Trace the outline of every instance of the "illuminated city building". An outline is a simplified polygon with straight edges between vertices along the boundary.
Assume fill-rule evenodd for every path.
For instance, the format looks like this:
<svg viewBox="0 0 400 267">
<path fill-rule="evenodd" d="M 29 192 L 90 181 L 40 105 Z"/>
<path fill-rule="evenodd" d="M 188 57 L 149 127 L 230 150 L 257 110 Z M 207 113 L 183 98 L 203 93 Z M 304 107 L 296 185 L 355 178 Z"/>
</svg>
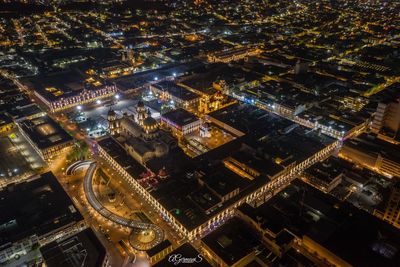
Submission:
<svg viewBox="0 0 400 267">
<path fill-rule="evenodd" d="M 171 129 L 173 133 L 180 137 L 188 134 L 195 131 L 198 131 L 201 125 L 201 120 L 191 113 L 183 109 L 177 109 L 166 113 L 161 116 L 161 120 L 162 124 Z"/>
<path fill-rule="evenodd" d="M 223 51 L 216 53 L 210 54 L 207 56 L 207 60 L 212 63 L 220 62 L 224 63 L 228 63 L 232 61 L 236 61 L 247 58 L 251 56 L 255 56 L 261 53 L 262 52 L 260 49 L 256 48 L 251 48 L 243 47 L 245 48 L 232 49 L 227 51 Z"/>
<path fill-rule="evenodd" d="M 151 117 L 150 111 L 145 107 L 143 102 L 139 101 L 136 107 L 136 114 L 131 116 L 124 114 L 122 118 L 117 118 L 116 113 L 111 109 L 108 114 L 109 131 L 123 146 L 128 153 L 140 163 L 142 164 L 155 157 L 161 157 L 168 154 L 169 150 L 176 146 L 176 140 L 166 132 L 160 129 L 159 122 Z"/>
<path fill-rule="evenodd" d="M 55 74 L 47 76 L 42 79 L 33 79 L 28 82 L 28 87 L 31 87 L 36 97 L 48 108 L 50 112 L 56 112 L 70 109 L 79 105 L 82 105 L 94 102 L 101 99 L 112 97 L 117 91 L 117 87 L 113 84 L 106 81 L 91 77 L 85 79 L 85 78 L 73 72 L 69 72 L 67 73 Z"/>
<path fill-rule="evenodd" d="M 55 88 L 46 88 L 45 90 L 50 93 L 46 97 L 46 93 L 42 93 L 35 91 L 35 95 L 53 112 L 59 111 L 72 108 L 79 105 L 82 105 L 94 102 L 99 99 L 107 98 L 113 96 L 117 92 L 117 88 L 113 85 L 107 85 L 101 88 L 91 89 L 84 89 L 79 93 L 75 95 L 71 96 L 60 96 L 64 93 Z M 51 97 L 50 95 L 51 94 L 56 97 Z"/>
<path fill-rule="evenodd" d="M 127 62 L 128 64 L 132 66 L 135 65 L 136 62 L 133 50 L 129 48 L 126 48 L 126 49 L 122 51 L 122 60 L 123 62 Z"/>
<path fill-rule="evenodd" d="M 397 182 L 391 189 L 390 195 L 387 201 L 383 207 L 384 208 L 378 208 L 374 210 L 374 215 L 381 219 L 398 228 L 400 228 L 400 183 Z"/>
<path fill-rule="evenodd" d="M 108 62 L 106 62 L 98 65 L 96 69 L 92 70 L 92 69 L 87 72 L 91 75 L 96 74 L 103 78 L 110 78 L 110 79 L 128 75 L 133 73 L 135 71 L 135 67 L 130 65 L 126 62 L 123 61 L 123 62 L 116 60 Z"/>
<path fill-rule="evenodd" d="M 116 112 L 111 108 L 110 108 L 107 114 L 108 128 L 110 134 L 113 135 L 117 134 L 119 131 L 120 120 L 118 120 Z"/>
<path fill-rule="evenodd" d="M 40 156 L 43 160 L 47 161 L 51 161 L 55 157 L 60 154 L 73 144 L 73 140 L 71 136 L 60 126 L 53 120 L 47 116 L 41 116 L 41 117 L 30 119 L 28 119 L 18 122 L 17 125 L 21 133 L 26 139 L 29 143 Z"/>
<path fill-rule="evenodd" d="M 216 262 L 218 266 L 225 267 L 234 266 L 238 267 L 247 266 L 256 259 L 256 254 L 254 247 L 262 243 L 252 240 L 251 229 L 241 220 L 235 217 L 225 223 L 225 224 L 208 235 L 201 240 L 201 249 L 203 253 L 211 258 Z"/>
<path fill-rule="evenodd" d="M 269 142 L 262 145 L 258 144 L 243 144 L 241 149 L 229 157 L 221 158 L 221 167 L 224 171 L 218 176 L 205 170 L 197 173 L 199 184 L 195 183 L 187 193 L 193 200 L 180 202 L 174 199 L 188 198 L 183 195 L 174 195 L 175 190 L 171 189 L 171 195 L 166 195 L 162 198 L 158 199 L 155 194 L 160 190 L 147 190 L 141 183 L 141 178 L 130 173 L 122 167 L 123 162 L 106 148 L 102 141 L 99 142 L 99 154 L 105 160 L 129 183 L 136 192 L 140 193 L 145 200 L 160 213 L 163 217 L 181 236 L 191 240 L 200 238 L 216 228 L 233 215 L 238 207 L 246 203 L 256 206 L 260 205 L 269 199 L 297 177 L 299 173 L 337 151 L 341 141 L 330 140 L 328 144 L 322 145 L 318 134 L 309 132 L 301 128 L 295 128 L 285 134 L 283 138 L 274 139 L 275 134 L 281 135 L 284 131 L 280 130 L 275 133 L 273 125 L 285 128 L 293 124 L 288 121 L 284 121 L 273 116 L 269 116 L 263 111 L 246 106 L 243 111 L 241 105 L 227 107 L 219 111 L 220 115 L 212 114 L 225 123 L 229 123 L 226 119 L 236 122 L 234 126 L 239 128 L 243 134 L 254 137 L 267 134 L 267 129 L 271 129 Z M 261 150 L 268 154 L 269 161 L 262 164 L 255 161 L 251 156 L 256 147 L 261 154 Z M 171 124 L 179 124 L 174 118 L 168 117 L 168 121 L 162 121 L 168 128 L 176 127 Z M 185 163 L 188 159 L 174 160 L 174 169 L 179 168 L 177 164 L 188 165 L 190 161 Z M 202 195 L 208 196 L 204 204 L 194 201 Z M 261 183 L 248 192 L 244 190 L 248 185 Z M 197 215 L 192 218 L 180 209 L 187 210 Z M 202 124 L 199 119 L 186 121 L 188 123 L 200 121 L 198 127 Z M 178 131 L 182 137 L 183 133 L 179 128 L 171 130 Z M 256 130 L 261 124 L 266 128 Z M 175 175 L 170 177 L 168 181 L 176 179 Z M 229 180 L 229 187 L 218 189 L 224 185 L 228 185 Z M 163 186 L 163 182 L 159 181 L 159 186 Z M 304 146 L 309 148 L 304 152 Z M 146 164 L 150 169 L 152 164 Z M 232 186 L 233 181 L 238 184 Z M 244 166 L 246 170 L 240 171 Z M 183 113 L 179 109 L 178 114 Z M 223 180 L 225 176 L 230 178 Z M 163 190 L 165 194 L 169 193 Z"/>
<path fill-rule="evenodd" d="M 399 38 L 398 1 L 261 1 L 147 0 L 137 1 L 115 0 L 0 0 L 4 16 L 0 21 L 0 97 L 0 201 L 0 265 L 66 267 L 72 265 L 84 267 L 130 265 L 170 266 L 174 265 L 239 267 L 256 266 L 400 266 L 400 159 Z M 60 184 L 44 181 L 52 175 L 47 173 L 38 178 L 33 174 L 52 168 Z M 88 229 L 76 208 L 80 209 L 94 232 Z M 104 249 L 94 235 L 105 238 Z M 65 199 L 64 187 L 72 199 Z M 88 168 L 85 174 L 76 170 Z M 74 163 L 69 160 L 83 158 Z"/>
<path fill-rule="evenodd" d="M 339 155 L 344 158 L 360 165 L 368 168 L 382 174 L 390 177 L 395 176 L 400 176 L 400 160 L 397 146 L 393 147 L 392 144 L 382 140 L 373 135 L 369 135 L 364 133 L 356 138 L 346 141 Z"/>
<path fill-rule="evenodd" d="M 221 91 L 217 91 L 216 93 L 210 96 L 211 95 L 203 95 L 200 99 L 198 108 L 199 112 L 204 113 L 206 114 L 217 110 L 229 105 L 236 103 L 237 102 L 231 99 L 228 99 L 228 97 L 224 95 Z"/>
<path fill-rule="evenodd" d="M 272 195 L 291 181 L 296 177 L 298 173 L 313 164 L 328 156 L 337 149 L 338 143 L 336 141 L 311 157 L 289 169 L 269 182 L 259 187 L 252 193 L 243 196 L 237 195 L 233 204 L 228 206 L 223 209 L 219 209 L 207 218 L 206 221 L 193 228 L 187 228 L 169 211 L 146 190 L 142 185 L 117 162 L 100 144 L 99 149 L 100 156 L 108 162 L 121 176 L 125 180 L 129 183 L 136 192 L 140 193 L 145 200 L 160 213 L 181 236 L 192 240 L 197 239 L 221 224 L 228 218 L 232 217 L 234 215 L 236 208 L 247 202 L 248 203 L 263 203 L 269 199 Z"/>
<path fill-rule="evenodd" d="M 161 81 L 163 82 L 153 84 L 149 86 L 151 91 L 160 99 L 166 101 L 173 101 L 176 106 L 187 109 L 190 108 L 196 108 L 198 104 L 199 100 L 199 95 L 196 94 L 182 86 L 178 85 L 171 81 Z"/>
<path fill-rule="evenodd" d="M 211 137 L 211 129 L 209 124 L 207 123 L 203 123 L 200 127 L 200 135 L 201 137 L 205 137 L 207 138 Z"/>
<path fill-rule="evenodd" d="M 400 144 L 398 135 L 400 131 L 400 99 L 395 101 L 387 102 L 381 102 L 379 103 L 374 116 L 371 127 L 371 130 L 379 136 L 386 140 Z"/>
<path fill-rule="evenodd" d="M 317 163 L 305 171 L 302 176 L 302 180 L 305 181 L 311 185 L 326 193 L 330 192 L 342 182 L 343 178 L 343 173 L 335 164 L 336 159 L 331 157 L 326 160 L 322 162 Z"/>
<path fill-rule="evenodd" d="M 174 250 L 174 248 L 172 244 L 169 240 L 165 240 L 153 248 L 147 251 L 146 252 L 147 255 L 149 259 L 151 265 L 154 265 L 162 260 L 169 254 Z"/>
</svg>

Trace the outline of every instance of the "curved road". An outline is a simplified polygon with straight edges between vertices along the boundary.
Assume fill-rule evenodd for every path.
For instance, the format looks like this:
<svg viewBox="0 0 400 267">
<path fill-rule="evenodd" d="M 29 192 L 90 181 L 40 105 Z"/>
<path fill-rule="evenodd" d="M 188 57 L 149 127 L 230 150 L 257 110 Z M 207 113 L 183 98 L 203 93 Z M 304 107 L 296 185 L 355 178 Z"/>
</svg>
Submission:
<svg viewBox="0 0 400 267">
<path fill-rule="evenodd" d="M 104 207 L 99 201 L 96 197 L 93 188 L 93 177 L 97 169 L 97 162 L 92 162 L 89 166 L 84 178 L 84 191 L 87 199 L 90 205 L 99 213 L 104 217 L 118 224 L 123 226 L 128 227 L 135 229 L 146 230 L 150 230 L 154 231 L 155 235 L 155 239 L 150 243 L 145 245 L 146 249 L 150 249 L 158 244 L 163 241 L 164 237 L 163 230 L 155 224 L 147 223 L 142 222 L 138 220 L 132 220 L 125 218 L 113 213 Z M 143 246 L 137 246 L 142 250 Z"/>
<path fill-rule="evenodd" d="M 72 175 L 77 173 L 75 172 L 80 169 L 89 167 L 92 162 L 93 164 L 93 160 L 80 160 L 73 163 L 69 166 L 68 167 L 65 172 L 67 176 L 68 175 Z"/>
</svg>

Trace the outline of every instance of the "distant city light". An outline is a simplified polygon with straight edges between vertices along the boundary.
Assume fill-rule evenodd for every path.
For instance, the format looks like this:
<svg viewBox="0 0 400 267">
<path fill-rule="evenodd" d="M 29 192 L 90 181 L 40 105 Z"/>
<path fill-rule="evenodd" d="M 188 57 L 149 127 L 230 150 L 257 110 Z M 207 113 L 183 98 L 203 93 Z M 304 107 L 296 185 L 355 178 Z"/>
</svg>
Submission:
<svg viewBox="0 0 400 267">
<path fill-rule="evenodd" d="M 116 94 L 115 97 L 117 100 L 121 98 L 120 97 L 119 94 Z"/>
<path fill-rule="evenodd" d="M 101 100 L 97 100 L 96 103 L 97 104 L 99 105 L 103 102 Z"/>
<path fill-rule="evenodd" d="M 174 72 L 173 75 L 175 77 L 178 75 Z"/>
<path fill-rule="evenodd" d="M 157 81 L 158 81 L 158 77 L 154 77 L 154 80 Z"/>
<path fill-rule="evenodd" d="M 79 105 L 77 106 L 77 110 L 80 110 L 78 111 L 82 110 L 82 106 L 80 105 Z"/>
</svg>

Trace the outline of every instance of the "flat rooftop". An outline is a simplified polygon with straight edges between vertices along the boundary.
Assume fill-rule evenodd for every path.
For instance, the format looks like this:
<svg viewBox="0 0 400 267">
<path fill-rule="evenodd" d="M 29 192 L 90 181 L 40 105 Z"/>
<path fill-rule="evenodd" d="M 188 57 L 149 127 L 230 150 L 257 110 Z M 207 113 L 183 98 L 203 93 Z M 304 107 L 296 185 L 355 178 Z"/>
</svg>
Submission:
<svg viewBox="0 0 400 267">
<path fill-rule="evenodd" d="M 80 73 L 76 71 L 69 71 L 65 72 L 50 73 L 49 75 L 34 77 L 27 81 L 27 84 L 31 86 L 34 90 L 49 101 L 54 101 L 63 98 L 71 97 L 80 94 L 84 90 L 93 90 L 101 88 L 105 85 L 108 85 L 108 82 L 102 79 L 89 77 Z"/>
<path fill-rule="evenodd" d="M 260 109 L 251 105 L 242 103 L 238 103 L 208 114 L 210 117 L 244 133 L 243 142 L 249 146 L 255 149 L 264 156 L 263 160 L 268 161 L 272 161 L 276 164 L 283 166 L 287 166 L 295 161 L 299 162 L 306 159 L 335 141 L 332 138 L 318 134 L 318 133 L 272 113 Z M 271 167 L 275 164 L 271 163 Z"/>
<path fill-rule="evenodd" d="M 214 83 L 223 80 L 229 85 L 232 84 L 240 84 L 246 82 L 257 80 L 261 78 L 261 76 L 252 72 L 248 72 L 241 69 L 242 68 L 228 66 L 227 64 L 217 63 L 215 64 L 209 64 L 202 68 L 196 70 L 195 74 L 184 77 L 179 82 L 198 91 L 204 94 L 211 95 L 215 93 L 216 91 L 213 86 Z"/>
<path fill-rule="evenodd" d="M 240 126 L 246 134 L 234 140 L 209 151 L 195 158 L 188 158 L 180 148 L 170 152 L 168 156 L 151 160 L 146 164 L 155 174 L 164 166 L 169 177 L 161 181 L 161 178 L 149 193 L 182 224 L 186 229 L 191 230 L 206 222 L 210 217 L 269 182 L 273 178 L 279 176 L 290 164 L 297 164 L 312 156 L 333 142 L 334 140 L 297 124 L 249 105 L 236 104 L 220 110 L 221 118 L 227 118 L 232 127 Z M 122 147 L 113 141 L 118 149 L 110 150 L 111 156 L 117 158 L 126 154 Z M 120 160 L 120 164 L 125 168 L 132 159 Z M 194 116 L 190 113 L 182 109 L 177 111 Z M 230 193 L 230 198 L 224 197 Z M 102 140 L 99 144 L 104 147 Z M 258 139 L 252 138 L 256 134 Z"/>
<path fill-rule="evenodd" d="M 20 152 L 16 146 L 12 143 L 10 138 L 6 137 L 0 136 L 0 153 L 2 156 L 0 163 L 0 181 L 3 181 L 3 179 L 9 179 L 13 177 L 17 176 L 21 174 L 25 174 L 32 170 L 28 162 Z"/>
<path fill-rule="evenodd" d="M 357 137 L 352 139 L 347 140 L 344 145 L 354 149 L 356 149 L 364 153 L 369 154 L 376 156 L 379 154 L 384 158 L 400 163 L 400 145 L 396 145 L 385 141 L 378 138 L 374 135 L 371 135 L 364 133 Z"/>
<path fill-rule="evenodd" d="M 68 142 L 71 142 L 73 139 L 61 126 L 48 116 L 47 115 L 36 118 L 24 120 L 25 121 L 20 122 L 20 127 L 36 145 L 40 149 L 45 149 L 51 147 Z"/>
<path fill-rule="evenodd" d="M 202 239 L 202 242 L 206 244 L 210 249 L 222 259 L 230 266 L 234 264 L 241 259 L 249 254 L 254 252 L 256 247 L 260 244 L 257 236 L 255 232 L 245 223 L 238 218 L 234 217 L 227 222 L 222 226 L 212 232 Z"/>
<path fill-rule="evenodd" d="M 180 127 L 184 126 L 197 121 L 200 119 L 193 114 L 185 110 L 185 109 L 180 108 L 175 110 L 166 113 L 162 115 L 162 119 L 165 119 L 174 124 Z"/>
<path fill-rule="evenodd" d="M 167 92 L 171 95 L 175 97 L 184 101 L 190 101 L 200 97 L 196 94 L 190 91 L 184 87 L 179 85 L 174 82 L 170 81 L 163 81 L 158 83 L 153 85 L 153 86 L 162 91 L 166 91 Z"/>
<path fill-rule="evenodd" d="M 299 237 L 306 235 L 346 261 L 355 266 L 400 266 L 400 233 L 396 228 L 357 208 L 348 203 L 338 200 L 332 196 L 324 193 L 301 181 L 297 180 L 280 193 L 259 207 L 254 208 L 246 204 L 238 209 L 255 221 L 260 221 L 262 228 L 278 233 L 286 228 Z"/>
<path fill-rule="evenodd" d="M 185 173 L 172 175 L 164 181 L 161 182 L 157 188 L 150 193 L 165 209 L 169 210 L 174 217 L 186 228 L 190 230 L 195 228 L 208 220 L 209 216 L 206 212 L 206 210 L 215 205 L 220 199 L 211 191 L 205 187 L 201 187 L 195 179 L 186 177 Z"/>
<path fill-rule="evenodd" d="M 341 161 L 340 159 L 333 157 L 329 157 L 329 158 L 321 162 L 319 162 L 315 164 L 306 170 L 305 172 L 313 177 L 317 178 L 317 179 L 329 184 L 330 183 L 344 171 L 339 162 Z"/>
<path fill-rule="evenodd" d="M 56 240 L 40 248 L 40 251 L 47 267 L 68 267 L 73 266 L 96 267 L 101 267 L 106 256 L 106 251 L 92 230 L 88 228 L 72 236 L 62 240 Z"/>
<path fill-rule="evenodd" d="M 155 174 L 164 167 L 169 175 L 167 179 L 158 181 L 157 185 L 149 193 L 182 224 L 186 229 L 191 230 L 206 222 L 210 217 L 269 182 L 274 177 L 278 176 L 286 167 L 293 163 L 299 163 L 332 143 L 333 139 L 319 134 L 296 124 L 248 105 L 233 105 L 230 111 L 244 127 L 247 120 L 256 130 L 258 124 L 253 122 L 258 119 L 258 123 L 263 130 L 258 132 L 259 139 L 254 140 L 248 127 L 249 134 L 236 139 L 195 158 L 186 157 L 182 150 L 173 151 L 167 156 L 151 160 L 146 164 Z M 112 157 L 119 157 L 126 154 L 121 147 L 117 153 L 112 152 Z M 124 168 L 131 159 L 127 159 L 119 162 Z M 264 119 L 272 121 L 269 127 L 264 127 L 265 123 Z M 253 112 L 252 116 L 248 114 L 247 110 Z M 226 199 L 226 195 L 231 193 L 230 198 Z M 247 172 L 248 168 L 256 172 Z"/>
<path fill-rule="evenodd" d="M 216 119 L 248 135 L 253 139 L 257 139 L 266 135 L 273 134 L 274 132 L 286 130 L 284 129 L 295 124 L 294 122 L 290 121 L 279 116 L 260 109 L 251 105 L 243 103 L 237 103 L 221 109 L 210 113 L 209 112 L 208 116 Z"/>
<path fill-rule="evenodd" d="M 139 176 L 148 171 L 143 166 L 127 153 L 123 147 L 115 140 L 111 137 L 107 137 L 97 142 L 99 143 L 97 144 L 108 153 L 111 157 L 135 179 L 139 178 Z"/>
<path fill-rule="evenodd" d="M 9 185 L 0 191 L 0 226 L 0 246 L 12 242 L 18 241 L 35 234 L 40 236 L 65 226 L 71 223 L 83 220 L 83 218 L 53 174 L 50 172 L 43 174 L 35 179 L 16 184 Z"/>
<path fill-rule="evenodd" d="M 38 105 L 34 103 L 30 103 L 30 104 L 25 106 L 19 107 L 17 107 L 11 110 L 8 110 L 7 113 L 9 113 L 14 119 L 18 119 L 28 117 L 37 115 L 41 113 L 45 114 L 44 113 L 39 107 Z"/>
<path fill-rule="evenodd" d="M 172 245 L 170 241 L 167 239 L 166 239 L 154 247 L 146 251 L 147 255 L 150 257 L 151 257 L 157 254 L 167 248 L 171 246 Z"/>
</svg>

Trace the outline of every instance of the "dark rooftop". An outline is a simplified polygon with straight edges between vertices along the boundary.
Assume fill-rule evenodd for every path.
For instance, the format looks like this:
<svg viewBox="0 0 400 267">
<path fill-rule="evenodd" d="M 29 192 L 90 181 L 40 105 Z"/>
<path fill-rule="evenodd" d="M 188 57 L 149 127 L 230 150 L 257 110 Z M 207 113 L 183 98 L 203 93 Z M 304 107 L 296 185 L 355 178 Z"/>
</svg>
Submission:
<svg viewBox="0 0 400 267">
<path fill-rule="evenodd" d="M 379 154 L 384 158 L 400 163 L 400 145 L 391 144 L 378 138 L 374 135 L 371 135 L 364 133 L 355 138 L 346 141 L 345 146 L 353 148 L 363 152 L 363 153 L 375 155 L 377 156 Z"/>
<path fill-rule="evenodd" d="M 259 245 L 257 234 L 248 226 L 244 222 L 237 218 L 233 218 L 226 223 L 222 226 L 211 233 L 201 240 L 215 253 L 229 265 L 233 265 L 234 264 L 241 259 L 251 253 L 254 253 L 254 248 Z"/>
<path fill-rule="evenodd" d="M 76 71 L 68 71 L 66 72 L 61 72 L 51 73 L 47 75 L 43 76 L 39 76 L 32 78 L 26 82 L 29 85 L 37 92 L 42 96 L 48 100 L 53 101 L 58 99 L 63 98 L 71 97 L 80 93 L 85 89 L 86 90 L 98 89 L 105 85 L 110 84 L 106 81 L 98 78 L 94 79 L 86 76 Z"/>
<path fill-rule="evenodd" d="M 152 85 L 162 91 L 166 91 L 167 92 L 173 96 L 180 99 L 184 101 L 189 101 L 195 99 L 199 97 L 200 96 L 179 85 L 173 82 L 169 81 L 162 81 L 162 82 Z"/>
<path fill-rule="evenodd" d="M 139 176 L 147 171 L 145 167 L 144 167 L 127 153 L 121 145 L 111 137 L 108 137 L 98 141 L 98 145 L 102 147 L 112 158 L 134 178 L 139 178 Z"/>
<path fill-rule="evenodd" d="M 36 145 L 40 149 L 44 149 L 60 144 L 73 141 L 73 139 L 61 126 L 48 116 L 43 116 L 38 118 L 23 120 L 25 121 L 20 122 L 20 126 L 23 130 Z"/>
<path fill-rule="evenodd" d="M 69 267 L 73 266 L 88 267 L 101 267 L 106 256 L 106 251 L 92 230 L 88 228 L 68 238 L 54 241 L 40 248 L 46 266 L 51 267 Z"/>
<path fill-rule="evenodd" d="M 246 144 L 258 152 L 253 154 L 263 157 L 262 160 L 269 162 L 266 166 L 264 162 L 264 168 L 255 160 L 247 159 L 246 161 L 255 166 L 261 171 L 265 172 L 271 176 L 279 172 L 281 168 L 276 165 L 287 166 L 295 161 L 300 162 L 322 149 L 327 145 L 333 142 L 333 139 L 319 134 L 293 122 L 268 112 L 247 104 L 234 104 L 220 110 L 210 113 L 209 116 L 226 124 L 246 134 L 243 139 Z M 243 158 L 246 154 L 237 154 L 237 157 Z"/>
<path fill-rule="evenodd" d="M 34 234 L 40 236 L 65 226 L 73 222 L 77 222 L 83 219 L 81 215 L 77 210 L 68 196 L 51 172 L 48 172 L 35 179 L 17 184 L 11 184 L 4 188 L 0 193 L 0 225 L 2 225 L 0 232 L 0 246 L 10 242 L 17 241 Z"/>
<path fill-rule="evenodd" d="M 294 123 L 286 119 L 279 117 L 279 116 L 257 108 L 251 105 L 240 103 L 236 103 L 238 104 L 231 105 L 227 107 L 213 112 L 208 115 L 250 136 L 255 139 L 271 134 L 278 131 L 282 131 L 286 128 L 294 124 Z"/>
<path fill-rule="evenodd" d="M 335 198 L 320 191 L 300 181 L 296 181 L 280 193 L 267 202 L 257 208 L 253 208 L 247 204 L 239 208 L 242 212 L 260 224 L 262 228 L 268 229 L 274 233 L 278 233 L 286 228 L 299 237 L 306 235 L 346 261 L 355 266 L 400 266 L 400 233 L 395 228 L 360 209 L 356 208 L 349 203 L 341 202 Z"/>
<path fill-rule="evenodd" d="M 166 113 L 162 115 L 162 118 L 167 120 L 172 123 L 179 126 L 183 126 L 194 122 L 199 120 L 200 119 L 191 113 L 181 108 L 178 109 L 174 110 Z"/>
<path fill-rule="evenodd" d="M 167 239 L 166 239 L 154 247 L 146 251 L 147 255 L 150 257 L 154 256 L 155 255 L 172 245 L 170 241 Z"/>
</svg>

